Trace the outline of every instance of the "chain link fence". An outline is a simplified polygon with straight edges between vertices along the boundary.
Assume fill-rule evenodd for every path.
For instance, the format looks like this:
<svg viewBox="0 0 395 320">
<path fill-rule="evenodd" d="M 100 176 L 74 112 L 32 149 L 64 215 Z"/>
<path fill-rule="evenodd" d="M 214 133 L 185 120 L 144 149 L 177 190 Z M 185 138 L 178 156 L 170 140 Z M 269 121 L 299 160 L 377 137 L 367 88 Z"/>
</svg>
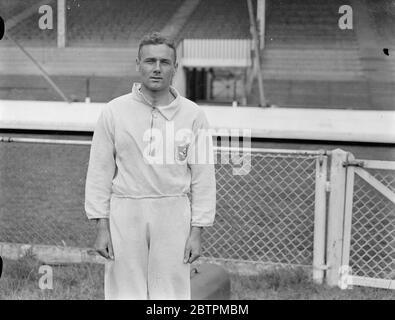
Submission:
<svg viewBox="0 0 395 320">
<path fill-rule="evenodd" d="M 305 156 L 298 154 L 243 153 L 238 164 L 233 163 L 231 154 L 217 152 L 216 174 L 217 182 L 217 214 L 214 226 L 204 229 L 203 256 L 216 259 L 308 265 L 312 265 L 314 214 L 315 156 Z M 0 147 L 0 177 L 1 181 L 0 242 L 34 244 L 73 247 L 89 247 L 93 245 L 96 231 L 93 223 L 88 221 L 84 212 L 84 186 L 89 157 L 89 147 L 72 145 L 52 144 L 2 143 Z M 251 161 L 250 170 L 234 175 L 234 169 L 247 161 Z M 229 163 L 221 164 L 223 158 L 230 159 Z"/>
<path fill-rule="evenodd" d="M 89 147 L 85 146 L 13 143 L 1 143 L 0 148 L 0 178 L 1 184 L 0 203 L 0 242 L 36 244 L 77 247 L 87 247 L 92 246 L 96 232 L 93 224 L 88 222 L 84 214 L 84 186 L 89 157 Z"/>
<path fill-rule="evenodd" d="M 215 225 L 205 230 L 204 243 L 204 255 L 214 258 L 229 260 L 239 260 L 256 262 L 307 265 L 311 265 L 313 257 L 315 179 L 315 161 L 317 156 L 306 156 L 295 154 L 252 153 L 242 155 L 242 162 L 251 157 L 251 169 L 248 174 L 238 175 L 233 174 L 234 167 L 232 163 L 222 165 L 217 158 L 216 174 L 217 180 L 217 213 Z"/>
<path fill-rule="evenodd" d="M 350 265 L 353 275 L 372 278 L 395 280 L 395 205 L 381 193 L 364 180 L 355 174 L 353 208 L 350 253 Z M 365 169 L 379 181 L 395 193 L 395 172 L 387 170 Z"/>
<path fill-rule="evenodd" d="M 315 236 L 316 172 L 322 152 L 310 152 L 262 150 L 245 149 L 239 153 L 240 159 L 235 161 L 234 153 L 220 148 L 216 155 L 217 201 L 217 213 L 214 226 L 204 229 L 203 244 L 203 257 L 220 261 L 239 262 L 256 264 L 279 264 L 312 266 Z M 0 243 L 18 243 L 83 248 L 92 247 L 96 234 L 94 223 L 88 221 L 84 212 L 84 187 L 89 158 L 89 147 L 81 145 L 14 143 L 0 143 L 0 150 Z M 395 261 L 394 219 L 395 209 L 393 203 L 356 174 L 355 179 L 350 251 L 350 265 L 353 275 L 379 279 L 394 279 Z M 374 177 L 393 191 L 395 190 L 395 175 L 394 171 L 367 169 Z"/>
</svg>

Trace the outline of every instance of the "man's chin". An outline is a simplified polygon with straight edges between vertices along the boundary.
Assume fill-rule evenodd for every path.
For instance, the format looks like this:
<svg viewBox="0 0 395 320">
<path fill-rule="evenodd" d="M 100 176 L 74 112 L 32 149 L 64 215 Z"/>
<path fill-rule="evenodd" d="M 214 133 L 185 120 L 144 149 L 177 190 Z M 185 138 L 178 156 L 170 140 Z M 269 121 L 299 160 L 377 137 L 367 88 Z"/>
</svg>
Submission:
<svg viewBox="0 0 395 320">
<path fill-rule="evenodd" d="M 161 91 L 165 89 L 166 87 L 159 83 L 150 83 L 145 85 L 148 90 L 155 91 Z"/>
</svg>

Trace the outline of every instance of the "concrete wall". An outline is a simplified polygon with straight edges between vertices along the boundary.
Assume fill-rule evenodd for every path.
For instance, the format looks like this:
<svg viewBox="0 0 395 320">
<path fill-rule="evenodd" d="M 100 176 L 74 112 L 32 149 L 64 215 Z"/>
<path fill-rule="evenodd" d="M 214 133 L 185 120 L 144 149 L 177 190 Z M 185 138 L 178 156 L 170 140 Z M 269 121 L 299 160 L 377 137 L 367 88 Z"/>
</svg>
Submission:
<svg viewBox="0 0 395 320">
<path fill-rule="evenodd" d="M 358 142 L 395 143 L 395 111 L 304 109 L 271 108 L 267 109 L 252 107 L 237 108 L 216 106 L 202 106 L 212 127 L 216 129 L 251 129 L 252 137 L 288 139 L 301 139 Z M 0 100 L 0 128 L 15 129 L 30 129 L 80 131 L 92 131 L 103 104 L 99 103 L 76 103 L 29 101 L 20 101 Z"/>
</svg>

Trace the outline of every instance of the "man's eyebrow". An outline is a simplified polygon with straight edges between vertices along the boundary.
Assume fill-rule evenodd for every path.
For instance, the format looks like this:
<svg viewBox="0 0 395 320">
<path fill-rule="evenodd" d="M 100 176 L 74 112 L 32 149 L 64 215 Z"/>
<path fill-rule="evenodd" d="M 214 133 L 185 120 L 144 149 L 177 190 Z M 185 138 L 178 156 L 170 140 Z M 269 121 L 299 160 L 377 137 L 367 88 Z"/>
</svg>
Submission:
<svg viewBox="0 0 395 320">
<path fill-rule="evenodd" d="M 172 59 L 164 58 L 149 57 L 145 57 L 147 58 L 144 58 L 144 60 L 159 60 L 163 62 L 170 62 L 171 60 Z"/>
</svg>

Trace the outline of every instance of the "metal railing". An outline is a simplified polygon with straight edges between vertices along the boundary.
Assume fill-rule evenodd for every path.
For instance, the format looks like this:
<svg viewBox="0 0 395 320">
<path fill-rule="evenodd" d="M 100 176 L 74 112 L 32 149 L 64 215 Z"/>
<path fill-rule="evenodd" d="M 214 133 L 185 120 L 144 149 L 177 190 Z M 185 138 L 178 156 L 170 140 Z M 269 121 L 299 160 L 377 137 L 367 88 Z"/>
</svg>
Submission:
<svg viewBox="0 0 395 320">
<path fill-rule="evenodd" d="M 196 67 L 203 66 L 203 67 L 210 66 L 224 67 L 228 66 L 235 67 L 247 67 L 251 66 L 251 59 L 252 41 L 249 39 L 184 39 L 182 43 L 183 49 L 183 65 Z"/>
</svg>

